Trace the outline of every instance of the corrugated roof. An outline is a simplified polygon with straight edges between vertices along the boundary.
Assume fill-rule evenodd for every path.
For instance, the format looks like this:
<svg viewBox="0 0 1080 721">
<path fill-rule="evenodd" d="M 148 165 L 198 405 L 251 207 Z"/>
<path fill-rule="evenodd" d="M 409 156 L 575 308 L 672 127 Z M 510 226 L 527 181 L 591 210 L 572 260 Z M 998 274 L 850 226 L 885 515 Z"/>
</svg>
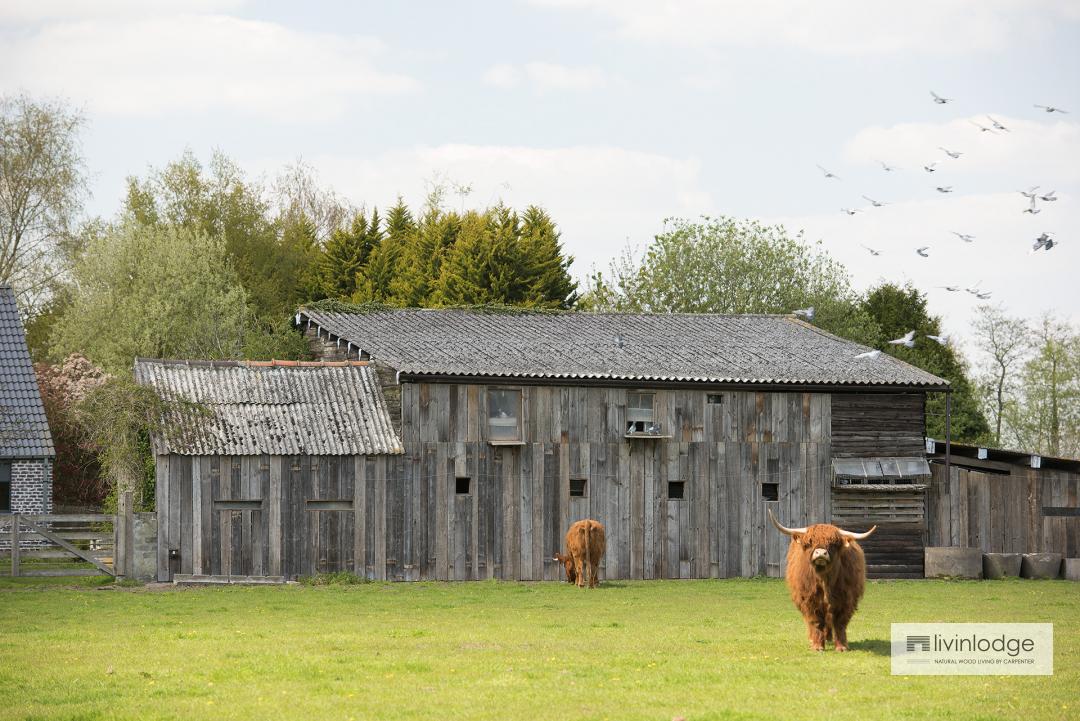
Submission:
<svg viewBox="0 0 1080 721">
<path fill-rule="evenodd" d="M 555 379 L 601 379 L 756 384 L 810 384 L 852 386 L 889 386 L 945 389 L 948 382 L 886 354 L 872 360 L 854 357 L 871 349 L 828 333 L 791 316 L 763 315 L 484 312 L 480 310 L 444 309 L 402 309 L 347 313 L 302 309 L 298 315 L 405 374 L 524 377 Z"/>
<path fill-rule="evenodd" d="M 55 452 L 30 354 L 27 345 L 13 290 L 9 285 L 0 285 L 0 458 L 31 458 L 54 457 Z"/>
<path fill-rule="evenodd" d="M 135 375 L 138 383 L 153 387 L 166 399 L 186 400 L 206 410 L 179 411 L 170 423 L 180 427 L 174 437 L 158 439 L 160 452 L 187 455 L 353 455 L 398 454 L 404 451 L 388 414 L 377 375 L 372 368 L 360 363 L 283 363 L 136 360 Z"/>
</svg>

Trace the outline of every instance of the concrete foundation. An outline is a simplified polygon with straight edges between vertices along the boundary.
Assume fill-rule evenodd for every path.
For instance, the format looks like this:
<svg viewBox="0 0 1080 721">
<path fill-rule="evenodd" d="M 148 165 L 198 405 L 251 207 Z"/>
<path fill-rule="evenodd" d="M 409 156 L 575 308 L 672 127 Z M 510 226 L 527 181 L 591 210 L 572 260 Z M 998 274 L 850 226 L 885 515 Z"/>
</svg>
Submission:
<svg viewBox="0 0 1080 721">
<path fill-rule="evenodd" d="M 1057 579 L 1060 575 L 1063 556 L 1058 553 L 1031 553 L 1023 555 L 1023 561 L 1020 575 L 1025 578 L 1036 579 Z"/>
<path fill-rule="evenodd" d="M 1080 581 L 1080 558 L 1067 558 L 1063 560 L 1063 575 L 1066 580 L 1075 581 Z"/>
<path fill-rule="evenodd" d="M 948 577 L 978 579 L 982 577 L 983 563 L 983 555 L 981 549 L 977 548 L 957 547 L 925 547 L 924 552 L 924 575 L 928 578 Z"/>
<path fill-rule="evenodd" d="M 983 577 L 987 579 L 999 579 L 1007 577 L 1019 577 L 1021 570 L 1023 554 L 1015 553 L 984 553 L 982 557 L 983 569 Z"/>
</svg>

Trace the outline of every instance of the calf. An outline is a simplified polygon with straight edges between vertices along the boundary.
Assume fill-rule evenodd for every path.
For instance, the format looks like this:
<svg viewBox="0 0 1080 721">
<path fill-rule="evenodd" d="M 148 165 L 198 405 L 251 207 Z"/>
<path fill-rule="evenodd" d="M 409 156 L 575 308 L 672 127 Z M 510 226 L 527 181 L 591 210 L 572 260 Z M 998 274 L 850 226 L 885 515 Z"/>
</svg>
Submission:
<svg viewBox="0 0 1080 721">
<path fill-rule="evenodd" d="M 575 583 L 579 587 L 597 587 L 599 566 L 606 549 L 605 527 L 597 520 L 583 519 L 572 524 L 566 535 L 566 554 L 554 553 L 554 559 L 564 565 L 567 583 Z"/>
</svg>

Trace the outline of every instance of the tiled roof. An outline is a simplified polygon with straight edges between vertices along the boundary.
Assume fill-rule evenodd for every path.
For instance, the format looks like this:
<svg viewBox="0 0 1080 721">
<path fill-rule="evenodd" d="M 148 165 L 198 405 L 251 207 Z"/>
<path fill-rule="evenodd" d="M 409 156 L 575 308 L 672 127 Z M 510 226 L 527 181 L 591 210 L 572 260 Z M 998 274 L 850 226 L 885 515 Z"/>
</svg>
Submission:
<svg viewBox="0 0 1080 721">
<path fill-rule="evenodd" d="M 137 359 L 135 366 L 136 381 L 156 389 L 166 399 L 183 399 L 202 407 L 178 411 L 168 422 L 175 428 L 171 438 L 158 438 L 158 452 L 186 455 L 345 455 L 402 454 L 402 443 L 395 432 L 374 370 L 363 363 L 269 363 L 230 361 L 172 361 Z"/>
<path fill-rule="evenodd" d="M 54 448 L 33 366 L 27 345 L 13 290 L 9 285 L 0 285 L 0 458 L 38 458 L 55 456 Z"/>
<path fill-rule="evenodd" d="M 945 389 L 948 382 L 884 353 L 874 360 L 854 357 L 870 349 L 828 333 L 791 316 L 771 315 L 661 314 L 487 312 L 482 310 L 442 309 L 403 309 L 348 313 L 300 309 L 298 322 L 310 322 L 404 374 L 652 381 L 847 386 L 889 386 Z"/>
</svg>

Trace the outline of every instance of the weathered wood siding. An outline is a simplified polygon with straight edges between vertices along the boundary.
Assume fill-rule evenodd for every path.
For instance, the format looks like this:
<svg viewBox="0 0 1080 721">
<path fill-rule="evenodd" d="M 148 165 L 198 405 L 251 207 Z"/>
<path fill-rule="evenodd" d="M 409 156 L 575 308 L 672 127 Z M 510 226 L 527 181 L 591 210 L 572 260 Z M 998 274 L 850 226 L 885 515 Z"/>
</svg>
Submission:
<svg viewBox="0 0 1080 721">
<path fill-rule="evenodd" d="M 838 457 L 900 456 L 923 456 L 925 449 L 925 395 L 916 393 L 902 394 L 877 394 L 837 393 L 831 395 L 831 438 L 833 454 Z"/>
<path fill-rule="evenodd" d="M 349 457 L 158 457 L 159 564 L 164 581 L 170 574 L 169 549 L 180 550 L 171 572 L 199 575 L 252 575 L 292 577 L 345 569 L 377 580 L 558 579 L 561 571 L 551 559 L 572 521 L 591 516 L 607 526 L 608 542 L 601 575 L 607 579 L 692 578 L 783 574 L 787 540 L 767 524 L 767 505 L 790 526 L 830 520 L 835 400 L 824 393 L 651 389 L 663 438 L 624 438 L 627 388 L 499 385 L 522 391 L 520 445 L 492 445 L 488 440 L 487 385 L 407 382 L 400 386 L 403 456 Z M 907 440 L 913 422 L 906 418 L 892 431 L 886 422 L 884 454 L 922 453 Z M 922 404 L 900 395 L 891 397 L 908 413 Z M 585 485 L 584 496 L 571 496 L 571 482 Z"/>
<path fill-rule="evenodd" d="M 1069 513 L 1080 513 L 1080 474 L 1054 469 L 1033 469 L 1014 465 L 1007 471 L 991 472 L 953 465 L 948 478 L 943 465 L 934 462 L 932 482 L 929 492 L 929 544 L 935 546 L 964 546 L 981 548 L 985 552 L 1019 553 L 1030 552 L 1057 552 L 1069 557 L 1080 557 L 1080 515 L 1063 515 Z"/>
</svg>

